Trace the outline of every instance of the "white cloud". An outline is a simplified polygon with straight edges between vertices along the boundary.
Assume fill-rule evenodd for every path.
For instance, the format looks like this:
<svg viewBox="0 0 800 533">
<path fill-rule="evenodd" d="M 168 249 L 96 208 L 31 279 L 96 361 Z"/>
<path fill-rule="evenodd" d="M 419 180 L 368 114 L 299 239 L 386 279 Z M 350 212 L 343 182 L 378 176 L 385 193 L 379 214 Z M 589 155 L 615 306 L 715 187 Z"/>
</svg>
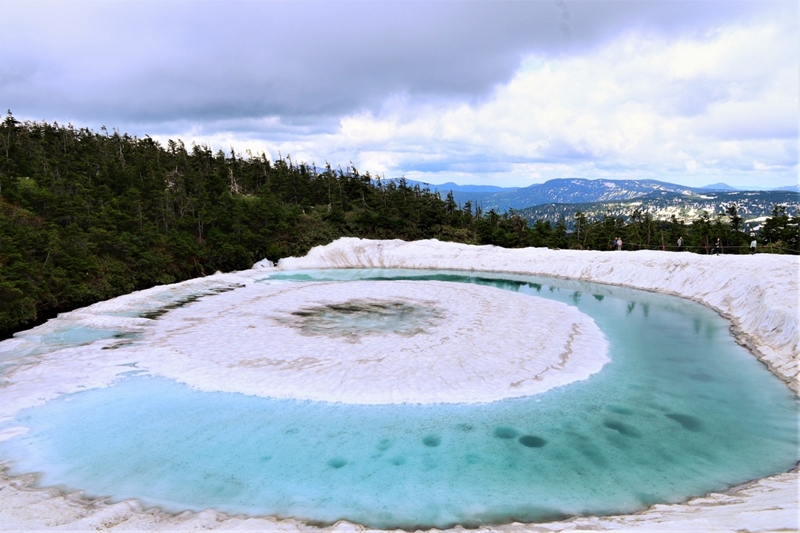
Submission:
<svg viewBox="0 0 800 533">
<path fill-rule="evenodd" d="M 556 56 L 539 54 L 528 55 L 510 81 L 497 85 L 488 97 L 475 101 L 441 100 L 394 92 L 380 107 L 343 115 L 334 130 L 271 141 L 261 140 L 277 127 L 275 119 L 264 121 L 262 132 L 191 136 L 201 142 L 262 150 L 275 157 L 279 153 L 319 164 L 326 160 L 342 167 L 352 161 L 360 170 L 429 182 L 492 183 L 521 186 L 558 177 L 652 178 L 697 185 L 724 180 L 735 186 L 745 184 L 782 185 L 796 180 L 798 127 L 798 31 L 792 20 L 752 20 L 751 24 L 714 27 L 704 33 L 673 37 L 633 30 L 582 54 Z"/>
</svg>

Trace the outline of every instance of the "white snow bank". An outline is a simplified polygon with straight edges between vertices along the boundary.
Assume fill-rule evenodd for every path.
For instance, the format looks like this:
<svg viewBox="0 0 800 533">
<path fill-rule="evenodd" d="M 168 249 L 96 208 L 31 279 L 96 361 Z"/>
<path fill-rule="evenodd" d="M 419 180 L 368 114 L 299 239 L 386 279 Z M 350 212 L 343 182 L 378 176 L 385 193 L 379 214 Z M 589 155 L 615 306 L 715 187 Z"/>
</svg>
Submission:
<svg viewBox="0 0 800 533">
<path fill-rule="evenodd" d="M 619 285 L 677 295 L 700 302 L 718 311 L 732 322 L 736 336 L 794 390 L 798 391 L 800 331 L 798 324 L 800 257 L 765 254 L 747 256 L 695 254 L 651 251 L 615 252 L 552 250 L 540 248 L 506 249 L 493 246 L 475 246 L 431 240 L 411 242 L 397 240 L 374 241 L 344 237 L 328 245 L 314 248 L 304 258 L 283 258 L 276 267 L 280 270 L 371 267 L 472 270 L 546 275 Z"/>
</svg>

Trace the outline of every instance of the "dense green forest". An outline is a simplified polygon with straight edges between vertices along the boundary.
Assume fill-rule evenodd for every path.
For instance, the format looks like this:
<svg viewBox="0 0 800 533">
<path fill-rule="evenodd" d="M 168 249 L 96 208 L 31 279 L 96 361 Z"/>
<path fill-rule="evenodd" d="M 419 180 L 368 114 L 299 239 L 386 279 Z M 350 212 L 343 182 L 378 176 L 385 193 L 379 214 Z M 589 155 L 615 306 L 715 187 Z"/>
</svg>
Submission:
<svg viewBox="0 0 800 533">
<path fill-rule="evenodd" d="M 674 249 L 677 238 L 682 235 L 686 249 L 706 254 L 713 239 L 722 238 L 725 252 L 742 252 L 752 238 L 741 231 L 741 219 L 732 205 L 725 221 L 704 219 L 692 224 L 654 221 L 649 215 L 637 215 L 628 223 L 613 217 L 591 222 L 577 212 L 575 232 L 568 234 L 565 224 L 539 221 L 530 226 L 516 213 L 482 212 L 479 206 L 456 204 L 451 195 L 444 197 L 401 180 L 384 180 L 353 168 L 319 168 L 284 157 L 273 161 L 261 154 L 214 151 L 207 147 L 169 141 L 165 147 L 147 136 L 139 138 L 102 129 L 99 133 L 88 129 L 41 122 L 18 122 L 9 111 L 0 126 L 0 339 L 64 311 L 155 285 L 175 282 L 220 271 L 247 269 L 257 260 L 303 255 L 313 246 L 328 243 L 342 236 L 411 240 L 431 238 L 447 241 L 515 247 L 539 246 L 609 250 L 614 237 L 622 237 L 625 249 Z M 798 222 L 776 206 L 760 237 L 766 251 L 798 250 Z"/>
</svg>

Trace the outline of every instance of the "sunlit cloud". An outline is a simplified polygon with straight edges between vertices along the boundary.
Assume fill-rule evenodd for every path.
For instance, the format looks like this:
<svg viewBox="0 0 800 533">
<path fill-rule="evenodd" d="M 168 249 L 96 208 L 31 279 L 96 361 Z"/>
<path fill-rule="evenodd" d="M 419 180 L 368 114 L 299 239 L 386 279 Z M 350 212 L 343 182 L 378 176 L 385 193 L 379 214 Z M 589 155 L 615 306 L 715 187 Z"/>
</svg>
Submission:
<svg viewBox="0 0 800 533">
<path fill-rule="evenodd" d="M 477 104 L 461 102 L 434 105 L 422 99 L 395 98 L 381 110 L 345 115 L 335 133 L 309 137 L 298 143 L 272 144 L 269 149 L 344 157 L 363 168 L 394 177 L 401 175 L 424 182 L 464 181 L 523 185 L 559 177 L 642 177 L 687 182 L 724 179 L 743 186 L 774 175 L 784 178 L 797 174 L 797 60 L 785 46 L 790 33 L 784 26 L 720 28 L 711 34 L 673 40 L 636 32 L 626 35 L 587 55 L 561 58 L 527 57 L 509 83 L 497 87 L 489 98 Z"/>
</svg>

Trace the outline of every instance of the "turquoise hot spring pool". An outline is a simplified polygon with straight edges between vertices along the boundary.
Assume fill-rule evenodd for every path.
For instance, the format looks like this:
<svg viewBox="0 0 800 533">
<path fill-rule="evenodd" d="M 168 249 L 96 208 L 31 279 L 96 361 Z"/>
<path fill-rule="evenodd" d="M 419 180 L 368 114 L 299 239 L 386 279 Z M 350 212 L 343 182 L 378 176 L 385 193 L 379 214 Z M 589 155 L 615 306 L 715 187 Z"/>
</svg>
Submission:
<svg viewBox="0 0 800 533">
<path fill-rule="evenodd" d="M 0 456 L 14 475 L 37 472 L 39 484 L 117 500 L 134 498 L 172 512 L 211 508 L 234 514 L 268 515 L 327 525 L 342 519 L 376 528 L 416 529 L 555 520 L 572 516 L 630 513 L 658 503 L 677 502 L 791 469 L 798 460 L 797 400 L 788 388 L 731 336 L 729 324 L 712 310 L 683 299 L 631 289 L 542 277 L 439 271 L 355 269 L 283 272 L 264 277 L 266 283 L 369 280 L 429 280 L 476 284 L 566 303 L 592 318 L 609 341 L 609 361 L 598 374 L 533 396 L 478 403 L 456 403 L 364 405 L 251 396 L 237 393 L 203 391 L 131 368 L 127 376 L 108 387 L 69 394 L 21 412 L 4 426 L 26 426 L 30 432 L 0 443 Z M 331 329 L 385 328 L 388 336 L 410 322 L 430 320 L 430 315 L 400 309 L 333 313 L 322 326 Z M 91 345 L 103 331 L 65 331 L 58 342 Z M 141 309 L 155 320 L 168 320 L 176 302 L 166 302 L 163 310 Z M 130 340 L 131 345 L 148 342 L 146 336 Z M 191 306 L 193 301 L 184 294 L 180 305 Z M 279 353 L 282 346 L 264 346 Z"/>
</svg>

